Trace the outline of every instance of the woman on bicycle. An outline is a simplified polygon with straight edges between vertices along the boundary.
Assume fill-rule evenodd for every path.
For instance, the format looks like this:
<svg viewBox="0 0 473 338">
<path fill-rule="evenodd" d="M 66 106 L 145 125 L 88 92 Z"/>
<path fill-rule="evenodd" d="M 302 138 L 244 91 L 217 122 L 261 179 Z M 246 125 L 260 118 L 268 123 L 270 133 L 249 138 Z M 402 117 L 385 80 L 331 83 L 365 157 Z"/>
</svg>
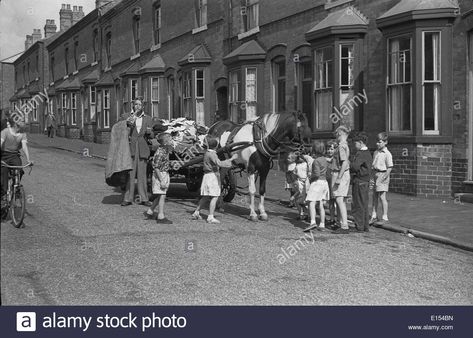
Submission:
<svg viewBox="0 0 473 338">
<path fill-rule="evenodd" d="M 30 163 L 29 151 L 28 150 L 26 133 L 23 132 L 25 125 L 23 121 L 18 121 L 11 117 L 8 120 L 9 124 L 7 128 L 1 130 L 1 161 L 2 161 L 9 165 L 16 166 L 21 166 L 22 162 L 20 156 L 20 149 L 22 149 L 26 157 L 27 163 Z M 8 168 L 1 166 L 1 196 L 2 208 L 3 206 L 8 184 Z"/>
</svg>

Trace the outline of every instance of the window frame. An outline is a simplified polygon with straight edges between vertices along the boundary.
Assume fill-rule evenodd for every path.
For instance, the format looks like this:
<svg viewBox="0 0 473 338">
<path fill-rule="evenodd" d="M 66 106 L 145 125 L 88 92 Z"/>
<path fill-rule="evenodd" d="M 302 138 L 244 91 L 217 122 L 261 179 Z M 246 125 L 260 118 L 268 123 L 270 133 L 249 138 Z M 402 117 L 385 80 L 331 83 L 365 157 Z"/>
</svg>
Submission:
<svg viewBox="0 0 473 338">
<path fill-rule="evenodd" d="M 106 61 L 106 68 L 110 68 L 111 66 L 111 51 L 112 37 L 111 32 L 108 32 L 106 35 L 105 43 Z"/>
<path fill-rule="evenodd" d="M 323 94 L 321 93 L 328 92 L 331 96 L 330 112 L 329 119 L 333 109 L 334 103 L 336 99 L 335 94 L 336 83 L 335 82 L 335 76 L 336 60 L 335 53 L 336 43 L 331 43 L 329 44 L 325 44 L 313 49 L 313 58 L 314 62 L 313 67 L 314 110 L 314 118 L 312 127 L 314 131 L 324 131 L 329 132 L 333 130 L 333 123 L 330 123 L 330 128 L 324 128 L 321 124 L 320 114 L 318 114 L 318 107 L 316 98 L 318 93 Z M 318 62 L 317 54 L 327 50 L 331 50 L 331 59 L 326 59 L 324 53 L 321 64 Z M 323 81 L 324 85 L 318 85 L 322 82 L 319 76 L 320 74 L 320 65 L 323 64 Z"/>
<path fill-rule="evenodd" d="M 271 62 L 271 83 L 272 105 L 272 113 L 281 113 L 287 111 L 286 99 L 287 95 L 287 62 L 285 56 L 276 56 Z M 280 82 L 284 80 L 284 98 L 282 102 L 279 93 L 280 95 Z M 285 65 L 284 66 L 284 76 L 281 76 L 280 71 L 281 64 Z"/>
<path fill-rule="evenodd" d="M 241 103 L 242 102 L 241 89 L 242 82 L 241 73 L 241 68 L 237 68 L 229 70 L 228 74 L 229 84 L 229 89 L 228 93 L 229 97 L 228 100 L 229 110 L 229 114 L 230 120 L 239 124 Z M 233 75 L 235 76 L 236 82 L 233 82 Z"/>
<path fill-rule="evenodd" d="M 442 30 L 422 30 L 421 35 L 422 35 L 421 42 L 421 65 L 422 73 L 421 77 L 422 97 L 421 101 L 422 105 L 422 135 L 440 135 L 440 112 L 442 108 L 442 79 L 441 75 L 442 71 L 442 38 L 441 36 Z M 434 54 L 433 67 L 433 77 L 437 72 L 438 79 L 428 80 L 425 79 L 425 39 L 426 33 L 438 33 L 438 47 L 437 51 L 438 55 L 438 60 L 435 60 L 435 55 Z M 425 130 L 425 85 L 426 83 L 430 84 L 434 84 L 434 93 L 436 87 L 438 91 L 437 103 L 436 108 L 434 112 L 434 130 Z M 438 69 L 436 69 L 435 65 L 435 61 L 438 65 Z"/>
<path fill-rule="evenodd" d="M 69 59 L 68 61 L 69 48 L 67 47 L 65 47 L 64 55 L 65 67 L 65 75 L 68 75 L 69 73 Z"/>
<path fill-rule="evenodd" d="M 155 76 L 151 76 L 153 77 L 150 77 L 150 99 L 151 117 L 159 117 L 159 113 L 160 95 L 160 77 Z M 153 97 L 153 89 L 155 88 L 153 85 L 153 81 L 154 81 L 156 80 L 157 87 L 156 89 L 157 97 Z M 156 103 L 156 111 L 155 113 L 154 109 Z"/>
<path fill-rule="evenodd" d="M 130 104 L 139 97 L 139 78 L 130 78 L 129 81 L 129 100 Z M 135 89 L 134 91 L 133 84 L 134 83 L 136 83 Z"/>
<path fill-rule="evenodd" d="M 158 5 L 154 7 L 153 21 L 153 37 L 154 45 L 160 45 L 161 43 L 161 36 L 162 20 L 161 5 Z"/>
<path fill-rule="evenodd" d="M 134 16 L 133 19 L 132 27 L 133 37 L 134 55 L 139 54 L 140 52 L 140 16 Z"/>
<path fill-rule="evenodd" d="M 110 128 L 110 109 L 111 96 L 110 98 L 111 93 L 110 89 L 103 89 L 102 92 L 103 98 L 102 102 L 103 106 L 102 113 L 103 128 L 105 129 Z M 107 104 L 108 101 L 108 106 Z"/>
<path fill-rule="evenodd" d="M 90 121 L 95 121 L 96 117 L 97 109 L 97 89 L 96 87 L 91 85 L 90 87 L 89 85 L 89 117 Z M 93 97 L 92 95 L 94 92 L 94 100 L 91 98 Z"/>
<path fill-rule="evenodd" d="M 71 110 L 71 125 L 73 126 L 77 125 L 77 93 L 75 92 L 71 92 L 70 99 L 71 105 L 70 103 Z"/>
<path fill-rule="evenodd" d="M 194 28 L 198 28 L 206 26 L 208 22 L 207 12 L 208 5 L 207 0 L 195 0 L 195 19 L 196 27 Z"/>
<path fill-rule="evenodd" d="M 413 114 L 414 102 L 413 98 L 414 88 L 413 88 L 415 84 L 413 80 L 414 76 L 414 61 L 413 57 L 414 41 L 414 36 L 410 33 L 403 33 L 391 36 L 386 39 L 387 46 L 386 53 L 386 60 L 387 64 L 386 69 L 386 89 L 387 121 L 387 129 L 390 133 L 400 135 L 411 135 L 414 130 L 413 126 L 414 118 Z M 392 119 L 389 95 L 389 89 L 396 86 L 410 86 L 410 130 L 393 130 L 391 121 Z M 410 47 L 409 51 L 410 57 L 410 81 L 406 82 L 405 66 L 404 69 L 403 82 L 397 82 L 397 78 L 392 84 L 390 81 L 390 75 L 389 73 L 390 69 L 389 64 L 391 60 L 390 44 L 391 40 L 400 39 L 403 38 L 409 38 L 410 42 Z M 401 53 L 400 49 L 397 53 Z"/>
<path fill-rule="evenodd" d="M 259 28 L 259 0 L 242 0 L 245 2 L 245 6 L 240 6 L 241 28 L 241 32 L 243 33 L 250 32 Z M 250 25 L 251 22 L 249 18 L 250 16 L 250 12 L 254 15 L 256 16 L 254 21 L 255 21 L 254 25 Z M 257 12 L 256 13 L 255 15 L 253 11 Z"/>
<path fill-rule="evenodd" d="M 253 119 L 258 116 L 258 68 L 255 66 L 246 66 L 244 67 L 245 79 L 245 107 L 246 119 L 247 121 L 251 119 Z M 250 101 L 248 98 L 248 90 L 250 87 L 248 83 L 248 76 L 249 70 L 254 70 L 254 73 L 255 77 L 253 87 L 254 85 L 254 100 Z M 248 105 L 250 104 L 255 107 L 255 112 L 254 116 L 249 117 L 248 112 Z"/>
</svg>

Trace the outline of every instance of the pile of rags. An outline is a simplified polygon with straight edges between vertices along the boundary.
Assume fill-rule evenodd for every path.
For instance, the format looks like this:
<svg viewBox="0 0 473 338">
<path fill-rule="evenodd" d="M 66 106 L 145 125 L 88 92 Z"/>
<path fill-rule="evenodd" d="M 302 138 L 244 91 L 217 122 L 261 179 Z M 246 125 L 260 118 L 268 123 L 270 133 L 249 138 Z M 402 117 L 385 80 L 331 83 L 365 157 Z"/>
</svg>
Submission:
<svg viewBox="0 0 473 338">
<path fill-rule="evenodd" d="M 205 139 L 209 129 L 205 126 L 199 126 L 195 121 L 182 117 L 180 118 L 169 120 L 161 120 L 162 125 L 167 127 L 166 132 L 171 134 L 173 142 L 173 147 L 176 152 L 181 153 L 194 146 L 203 147 L 205 143 Z"/>
</svg>

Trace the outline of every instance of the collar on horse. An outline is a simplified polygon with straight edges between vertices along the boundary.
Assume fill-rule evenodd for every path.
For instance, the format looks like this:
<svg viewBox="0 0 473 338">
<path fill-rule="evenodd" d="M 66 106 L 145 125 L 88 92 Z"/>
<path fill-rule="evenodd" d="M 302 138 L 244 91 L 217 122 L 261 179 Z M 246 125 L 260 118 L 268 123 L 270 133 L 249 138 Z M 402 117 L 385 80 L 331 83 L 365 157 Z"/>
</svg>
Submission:
<svg viewBox="0 0 473 338">
<path fill-rule="evenodd" d="M 253 134 L 255 146 L 260 153 L 261 153 L 266 157 L 270 159 L 278 154 L 278 150 L 281 143 L 270 134 L 269 133 L 268 138 L 272 139 L 277 145 L 275 149 L 271 149 L 268 143 L 268 140 L 264 136 L 266 129 L 263 123 L 263 119 L 261 118 L 253 122 Z"/>
</svg>

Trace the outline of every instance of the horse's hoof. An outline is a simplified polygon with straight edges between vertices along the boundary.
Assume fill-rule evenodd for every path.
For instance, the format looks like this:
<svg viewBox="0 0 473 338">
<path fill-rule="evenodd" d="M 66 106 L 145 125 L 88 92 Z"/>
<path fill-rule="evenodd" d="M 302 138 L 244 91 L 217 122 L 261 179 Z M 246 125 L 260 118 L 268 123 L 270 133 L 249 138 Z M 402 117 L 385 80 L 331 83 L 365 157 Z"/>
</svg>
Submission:
<svg viewBox="0 0 473 338">
<path fill-rule="evenodd" d="M 257 222 L 258 220 L 258 216 L 256 215 L 250 215 L 248 218 L 249 220 L 253 222 Z"/>
<path fill-rule="evenodd" d="M 268 221 L 268 215 L 266 214 L 262 214 L 259 216 L 259 220 L 264 221 Z"/>
</svg>

